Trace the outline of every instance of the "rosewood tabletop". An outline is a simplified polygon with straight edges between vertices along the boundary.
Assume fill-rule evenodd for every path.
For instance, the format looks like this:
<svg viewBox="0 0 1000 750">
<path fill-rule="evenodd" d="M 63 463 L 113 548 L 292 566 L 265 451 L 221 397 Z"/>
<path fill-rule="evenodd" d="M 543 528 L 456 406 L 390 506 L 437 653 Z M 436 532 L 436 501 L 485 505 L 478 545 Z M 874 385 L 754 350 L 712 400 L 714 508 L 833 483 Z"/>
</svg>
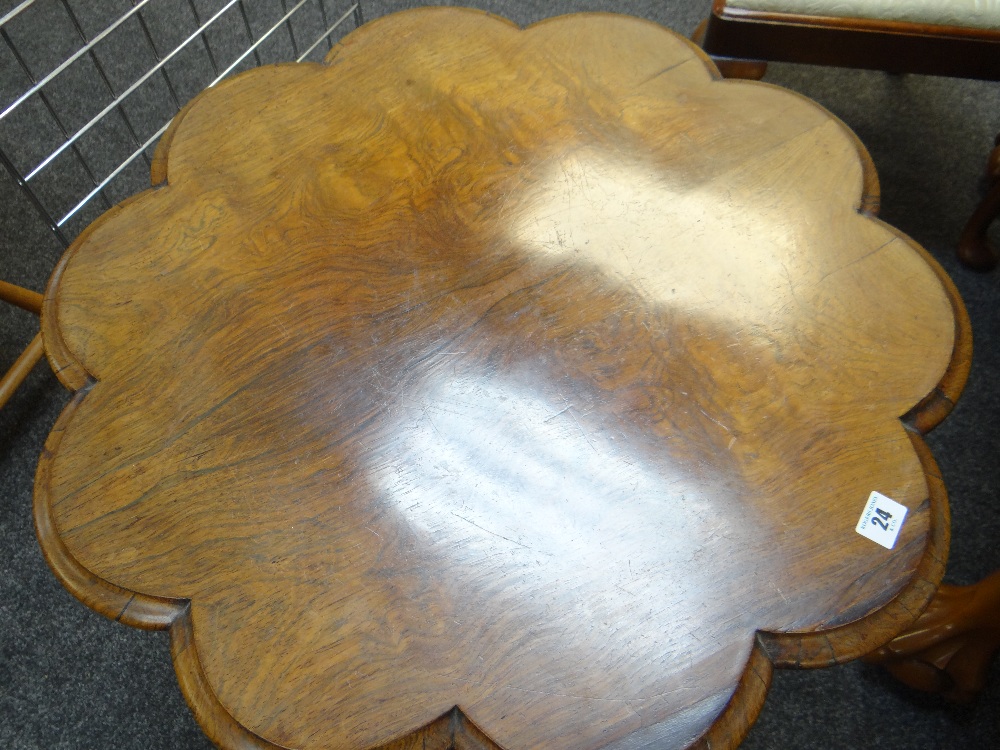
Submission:
<svg viewBox="0 0 1000 750">
<path fill-rule="evenodd" d="M 49 437 L 37 474 L 35 516 L 42 548 L 57 577 L 90 608 L 132 626 L 169 629 L 180 686 L 208 737 L 224 748 L 667 748 L 736 746 L 760 711 L 773 667 L 829 665 L 871 653 L 913 622 L 936 590 L 947 554 L 948 512 L 944 487 L 921 435 L 946 415 L 965 382 L 971 349 L 968 321 L 952 284 L 925 251 L 877 218 L 878 179 L 863 146 L 833 115 L 801 96 L 766 84 L 724 80 L 694 45 L 652 22 L 606 14 L 571 14 L 523 29 L 476 10 L 422 9 L 389 16 L 357 29 L 320 64 L 280 64 L 241 74 L 198 96 L 175 120 L 153 159 L 152 188 L 109 211 L 81 235 L 62 259 L 44 298 L 45 352 L 63 383 L 77 393 Z"/>
</svg>

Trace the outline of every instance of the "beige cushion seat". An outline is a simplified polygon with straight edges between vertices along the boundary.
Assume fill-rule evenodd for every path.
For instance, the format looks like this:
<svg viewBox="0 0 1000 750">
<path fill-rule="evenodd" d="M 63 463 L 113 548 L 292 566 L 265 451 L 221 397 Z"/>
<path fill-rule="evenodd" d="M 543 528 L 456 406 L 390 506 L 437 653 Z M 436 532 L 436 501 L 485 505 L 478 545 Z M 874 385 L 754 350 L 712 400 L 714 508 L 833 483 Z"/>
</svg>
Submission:
<svg viewBox="0 0 1000 750">
<path fill-rule="evenodd" d="M 986 30 L 1000 30 L 1000 0 L 736 0 L 725 4 L 728 8 L 767 13 L 776 13 L 825 18 L 850 18 Z"/>
</svg>

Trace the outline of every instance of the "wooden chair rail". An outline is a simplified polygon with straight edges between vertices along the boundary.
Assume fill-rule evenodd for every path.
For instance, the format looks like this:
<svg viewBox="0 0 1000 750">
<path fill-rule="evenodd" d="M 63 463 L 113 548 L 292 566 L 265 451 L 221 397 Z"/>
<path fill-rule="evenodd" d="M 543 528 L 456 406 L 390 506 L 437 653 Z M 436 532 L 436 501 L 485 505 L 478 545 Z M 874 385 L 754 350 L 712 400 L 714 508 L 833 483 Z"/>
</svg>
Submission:
<svg viewBox="0 0 1000 750">
<path fill-rule="evenodd" d="M 4 406 L 32 369 L 44 355 L 44 349 L 40 332 L 32 340 L 12 366 L 0 379 L 0 409 Z M 40 315 L 43 296 L 38 293 L 0 280 L 0 299 L 23 309 L 36 315 Z"/>
<path fill-rule="evenodd" d="M 37 315 L 40 315 L 43 298 L 42 294 L 0 280 L 0 299 Z"/>
</svg>

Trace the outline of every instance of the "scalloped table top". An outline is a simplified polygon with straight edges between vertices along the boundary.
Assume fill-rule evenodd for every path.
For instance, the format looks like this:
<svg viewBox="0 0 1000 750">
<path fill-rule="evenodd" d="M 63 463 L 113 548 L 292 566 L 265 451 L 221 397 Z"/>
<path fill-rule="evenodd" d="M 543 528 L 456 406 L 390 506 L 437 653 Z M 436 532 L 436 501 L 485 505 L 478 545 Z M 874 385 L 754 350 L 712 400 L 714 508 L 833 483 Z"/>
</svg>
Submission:
<svg viewBox="0 0 1000 750">
<path fill-rule="evenodd" d="M 287 64 L 252 70 L 200 95 L 176 120 L 157 151 L 151 189 L 103 215 L 68 250 L 47 291 L 42 325 L 47 353 L 64 384 L 78 392 L 51 434 L 37 472 L 36 519 L 43 550 L 60 579 L 90 607 L 134 626 L 169 629 L 180 685 L 207 734 L 223 747 L 352 748 L 396 747 L 619 748 L 736 745 L 760 709 L 773 666 L 825 666 L 869 652 L 910 624 L 935 590 L 947 551 L 947 501 L 920 435 L 946 414 L 965 381 L 970 351 L 968 320 L 947 276 L 917 245 L 873 217 L 878 185 L 865 150 L 842 124 L 810 100 L 766 84 L 725 81 L 689 42 L 652 23 L 621 16 L 581 13 L 523 29 L 474 10 L 427 9 L 390 16 L 360 28 L 332 50 L 325 64 Z M 872 490 L 909 509 L 894 548 L 883 548 L 854 530 Z"/>
</svg>

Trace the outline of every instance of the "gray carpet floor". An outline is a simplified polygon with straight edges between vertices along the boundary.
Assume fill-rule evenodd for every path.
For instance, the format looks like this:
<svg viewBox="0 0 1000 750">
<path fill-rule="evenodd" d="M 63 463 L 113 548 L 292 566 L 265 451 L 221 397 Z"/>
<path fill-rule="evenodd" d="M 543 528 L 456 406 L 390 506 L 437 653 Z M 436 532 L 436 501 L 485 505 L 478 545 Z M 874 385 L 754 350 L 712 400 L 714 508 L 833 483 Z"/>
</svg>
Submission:
<svg viewBox="0 0 1000 750">
<path fill-rule="evenodd" d="M 882 182 L 882 217 L 926 246 L 952 275 L 970 311 L 976 343 L 974 366 L 962 402 L 929 439 L 950 491 L 952 512 L 952 548 L 946 581 L 967 584 L 1000 567 L 1000 390 L 1000 272 L 979 275 L 958 265 L 952 252 L 957 236 L 984 190 L 983 161 L 1000 126 L 1000 84 L 789 65 L 771 65 L 767 80 L 803 93 L 821 103 L 854 129 L 872 153 Z M 165 634 L 135 631 L 93 613 L 71 598 L 48 570 L 36 543 L 30 515 L 34 466 L 46 435 L 69 396 L 45 367 L 40 365 L 0 415 L 0 747 L 36 750 L 99 748 L 201 748 L 210 746 L 191 717 L 175 681 Z M 975 704 L 957 707 L 899 686 L 879 670 L 856 663 L 830 669 L 778 671 L 761 716 L 743 745 L 747 748 L 850 748 L 947 749 L 1000 747 L 1000 670 L 994 665 L 990 686 Z M 41 291 L 63 247 L 6 171 L 0 168 L 0 278 Z M 709 0 L 650 1 L 468 2 L 523 24 L 570 11 L 609 10 L 646 17 L 688 36 L 708 10 Z M 4 27 L 30 67 L 43 72 L 76 48 L 58 34 L 64 11 L 57 0 L 39 0 L 31 22 Z M 54 148 L 60 133 L 37 99 L 0 124 L 0 146 L 22 171 Z M 45 90 L 69 130 L 77 128 L 107 103 L 107 93 L 93 76 L 71 74 Z M 98 51 L 109 80 L 120 89 L 134 73 L 155 63 L 134 24 Z M 34 185 L 48 204 L 65 211 L 90 189 L 85 176 L 70 158 L 57 161 Z M 156 132 L 171 101 L 161 75 L 129 107 L 129 116 L 140 142 Z M 145 18 L 154 40 L 180 39 L 191 30 L 190 3 L 153 0 Z M 179 100 L 188 98 L 212 79 L 204 52 L 191 51 L 170 62 L 170 79 Z M 29 315 L 0 306 L 0 368 L 8 367 L 38 325 Z M 101 122 L 78 146 L 100 170 L 116 163 L 112 145 L 128 140 L 121 128 Z M 130 7 L 124 0 L 71 2 L 90 36 Z M 27 85 L 18 62 L 0 41 L 0 107 L 12 101 Z M 235 17 L 220 25 L 213 40 L 222 67 L 235 57 L 241 20 Z M 146 164 L 140 159 L 108 189 L 110 204 L 146 185 Z M 280 15 L 280 2 L 247 2 L 249 21 L 261 30 Z M 290 36 L 277 34 L 259 49 L 263 63 L 293 55 Z M 70 239 L 103 209 L 96 200 L 63 227 Z M 362 2 L 366 19 L 420 3 Z M 200 0 L 194 4 L 204 20 L 222 3 Z M 0 1 L 0 18 L 18 3 Z M 255 63 L 252 55 L 239 68 Z"/>
</svg>

